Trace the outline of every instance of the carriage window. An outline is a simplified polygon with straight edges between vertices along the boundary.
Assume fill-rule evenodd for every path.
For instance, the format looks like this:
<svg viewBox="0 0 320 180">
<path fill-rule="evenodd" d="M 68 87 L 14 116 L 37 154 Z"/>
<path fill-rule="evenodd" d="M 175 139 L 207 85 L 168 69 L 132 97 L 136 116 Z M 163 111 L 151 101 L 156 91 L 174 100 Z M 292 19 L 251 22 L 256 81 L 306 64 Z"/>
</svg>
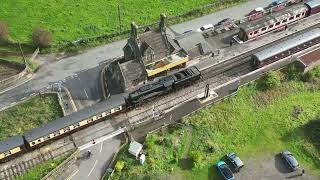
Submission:
<svg viewBox="0 0 320 180">
<path fill-rule="evenodd" d="M 41 142 L 41 139 L 38 139 L 38 142 Z"/>
<path fill-rule="evenodd" d="M 251 32 L 249 33 L 250 37 L 253 33 Z"/>
<path fill-rule="evenodd" d="M 300 14 L 296 15 L 296 18 L 299 18 L 300 16 Z"/>
<path fill-rule="evenodd" d="M 256 34 L 258 33 L 258 30 L 257 30 L 253 33 Z"/>
<path fill-rule="evenodd" d="M 33 142 L 30 144 L 35 145 L 35 142 Z"/>
<path fill-rule="evenodd" d="M 280 22 L 278 22 L 275 24 L 276 26 L 280 25 Z"/>
<path fill-rule="evenodd" d="M 293 20 L 294 18 L 294 16 L 291 16 L 289 19 L 289 21 Z"/>
<path fill-rule="evenodd" d="M 305 14 L 305 12 L 303 12 L 302 15 L 303 17 Z"/>
<path fill-rule="evenodd" d="M 265 31 L 266 29 L 266 27 L 265 27 L 261 29 L 261 31 Z"/>
<path fill-rule="evenodd" d="M 286 19 L 281 22 L 283 23 L 287 22 L 287 19 Z"/>
</svg>

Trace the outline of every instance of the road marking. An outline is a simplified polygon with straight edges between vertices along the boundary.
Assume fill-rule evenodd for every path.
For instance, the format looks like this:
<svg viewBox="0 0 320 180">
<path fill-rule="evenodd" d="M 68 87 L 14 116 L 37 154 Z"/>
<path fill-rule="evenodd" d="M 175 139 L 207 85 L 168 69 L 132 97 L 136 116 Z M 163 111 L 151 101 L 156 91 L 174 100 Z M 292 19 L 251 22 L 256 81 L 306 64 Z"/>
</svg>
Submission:
<svg viewBox="0 0 320 180">
<path fill-rule="evenodd" d="M 100 151 L 101 154 L 103 146 L 103 141 L 101 144 Z"/>
<path fill-rule="evenodd" d="M 88 100 L 88 95 L 85 89 L 84 88 L 84 92 Z"/>
<path fill-rule="evenodd" d="M 74 177 L 79 171 L 79 169 L 77 169 L 73 174 L 66 179 L 67 180 L 71 180 L 73 176 Z"/>
<path fill-rule="evenodd" d="M 88 175 L 88 178 L 90 176 L 93 171 L 95 166 L 96 166 L 98 160 L 96 160 L 93 166 Z"/>
</svg>

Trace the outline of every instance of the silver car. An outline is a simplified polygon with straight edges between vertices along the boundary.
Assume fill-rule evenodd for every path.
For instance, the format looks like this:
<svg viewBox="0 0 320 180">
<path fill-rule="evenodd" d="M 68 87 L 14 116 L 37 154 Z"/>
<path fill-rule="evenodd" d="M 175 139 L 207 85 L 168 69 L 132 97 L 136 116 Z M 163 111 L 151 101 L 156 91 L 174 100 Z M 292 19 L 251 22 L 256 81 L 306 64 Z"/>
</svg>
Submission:
<svg viewBox="0 0 320 180">
<path fill-rule="evenodd" d="M 238 156 L 233 152 L 232 152 L 228 154 L 227 153 L 227 158 L 232 164 L 235 170 L 238 171 L 243 167 L 244 167 L 244 164 Z"/>
<path fill-rule="evenodd" d="M 281 158 L 284 159 L 292 171 L 296 171 L 298 169 L 299 165 L 298 161 L 295 158 L 291 152 L 287 151 L 283 151 L 282 153 L 281 151 Z"/>
</svg>

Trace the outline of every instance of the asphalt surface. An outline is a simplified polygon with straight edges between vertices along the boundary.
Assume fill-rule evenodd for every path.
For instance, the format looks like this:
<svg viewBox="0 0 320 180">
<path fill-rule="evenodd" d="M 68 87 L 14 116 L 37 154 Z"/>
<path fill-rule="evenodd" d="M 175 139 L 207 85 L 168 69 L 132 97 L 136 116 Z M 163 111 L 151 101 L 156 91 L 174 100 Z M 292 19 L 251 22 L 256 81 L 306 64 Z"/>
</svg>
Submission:
<svg viewBox="0 0 320 180">
<path fill-rule="evenodd" d="M 58 61 L 49 61 L 52 63 L 45 63 L 35 75 L 33 79 L 26 83 L 8 91 L 0 95 L 0 109 L 9 105 L 14 102 L 20 101 L 24 97 L 31 95 L 29 94 L 35 93 L 44 88 L 48 87 L 48 85 L 59 81 L 66 81 L 69 77 L 73 77 L 76 73 L 86 71 L 99 66 L 99 63 L 110 62 L 113 58 L 118 57 L 123 55 L 122 49 L 126 43 L 127 40 L 120 41 L 101 46 L 87 50 L 83 53 L 75 56 L 64 58 Z M 243 16 L 255 8 L 262 6 L 262 7 L 267 6 L 270 2 L 270 0 L 253 0 L 238 6 L 227 9 L 202 17 L 186 22 L 172 26 L 171 29 L 179 33 L 192 29 L 193 30 L 197 29 L 201 26 L 210 23 L 214 24 L 227 17 L 237 19 L 243 18 Z M 76 89 L 76 91 L 83 91 L 83 86 L 82 89 Z"/>
</svg>

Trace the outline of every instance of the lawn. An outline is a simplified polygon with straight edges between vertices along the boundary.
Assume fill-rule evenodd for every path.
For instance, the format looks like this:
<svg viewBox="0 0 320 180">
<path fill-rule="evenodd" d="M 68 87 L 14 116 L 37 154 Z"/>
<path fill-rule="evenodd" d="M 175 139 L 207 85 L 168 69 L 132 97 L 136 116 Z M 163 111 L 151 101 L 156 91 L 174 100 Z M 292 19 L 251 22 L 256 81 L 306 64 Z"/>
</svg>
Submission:
<svg viewBox="0 0 320 180">
<path fill-rule="evenodd" d="M 178 129 L 170 133 L 162 133 L 151 136 L 152 138 L 156 137 L 154 146 L 145 145 L 148 160 L 144 166 L 132 163 L 135 160 L 128 160 L 133 157 L 123 159 L 124 155 L 120 155 L 120 159 L 125 161 L 125 167 L 121 173 L 117 172 L 113 179 L 124 179 L 128 177 L 140 179 L 143 177 L 160 177 L 174 179 L 208 179 L 216 176 L 213 171 L 209 171 L 215 163 L 229 152 L 234 151 L 238 153 L 243 159 L 247 159 L 253 154 L 258 157 L 266 153 L 276 154 L 285 149 L 288 149 L 295 154 L 299 162 L 309 172 L 320 177 L 320 140 L 319 136 L 320 120 L 320 80 L 316 82 L 306 83 L 299 81 L 284 81 L 278 86 L 271 90 L 263 91 L 257 90 L 255 83 L 252 84 L 239 90 L 237 96 L 201 110 L 190 117 L 183 120 L 184 123 L 193 127 L 192 136 L 192 142 L 188 154 L 189 158 L 183 159 L 179 152 L 188 150 L 174 151 L 167 151 L 171 148 L 159 143 L 159 139 L 164 139 L 184 130 Z M 187 159 L 190 163 L 184 163 Z M 150 141 L 150 136 L 146 141 Z M 127 151 L 122 152 L 126 155 Z M 178 158 L 177 160 L 171 156 Z"/>
<path fill-rule="evenodd" d="M 10 0 L 2 0 L 1 7 L 0 20 L 4 20 L 8 24 L 11 38 L 17 40 L 24 42 L 30 42 L 32 29 L 36 27 L 42 27 L 50 31 L 54 34 L 54 44 L 66 41 L 74 41 L 80 38 L 95 36 L 117 32 L 119 29 L 118 6 L 120 7 L 121 18 L 123 29 L 128 29 L 131 22 L 134 21 L 138 24 L 148 24 L 154 22 L 159 19 L 159 14 L 163 12 L 170 16 L 174 16 L 211 3 L 216 0 L 151 0 L 102 0 L 96 0 L 92 1 L 82 0 L 51 0 L 47 1 L 39 0 L 21 0 L 18 2 Z M 233 2 L 238 2 L 241 0 L 232 0 L 226 3 Z"/>
<path fill-rule="evenodd" d="M 47 122 L 58 118 L 63 116 L 62 110 L 60 106 L 56 95 L 49 95 L 44 97 L 37 96 L 27 101 L 0 112 L 0 140 L 22 133 L 30 129 L 37 127 L 42 124 Z"/>
</svg>

